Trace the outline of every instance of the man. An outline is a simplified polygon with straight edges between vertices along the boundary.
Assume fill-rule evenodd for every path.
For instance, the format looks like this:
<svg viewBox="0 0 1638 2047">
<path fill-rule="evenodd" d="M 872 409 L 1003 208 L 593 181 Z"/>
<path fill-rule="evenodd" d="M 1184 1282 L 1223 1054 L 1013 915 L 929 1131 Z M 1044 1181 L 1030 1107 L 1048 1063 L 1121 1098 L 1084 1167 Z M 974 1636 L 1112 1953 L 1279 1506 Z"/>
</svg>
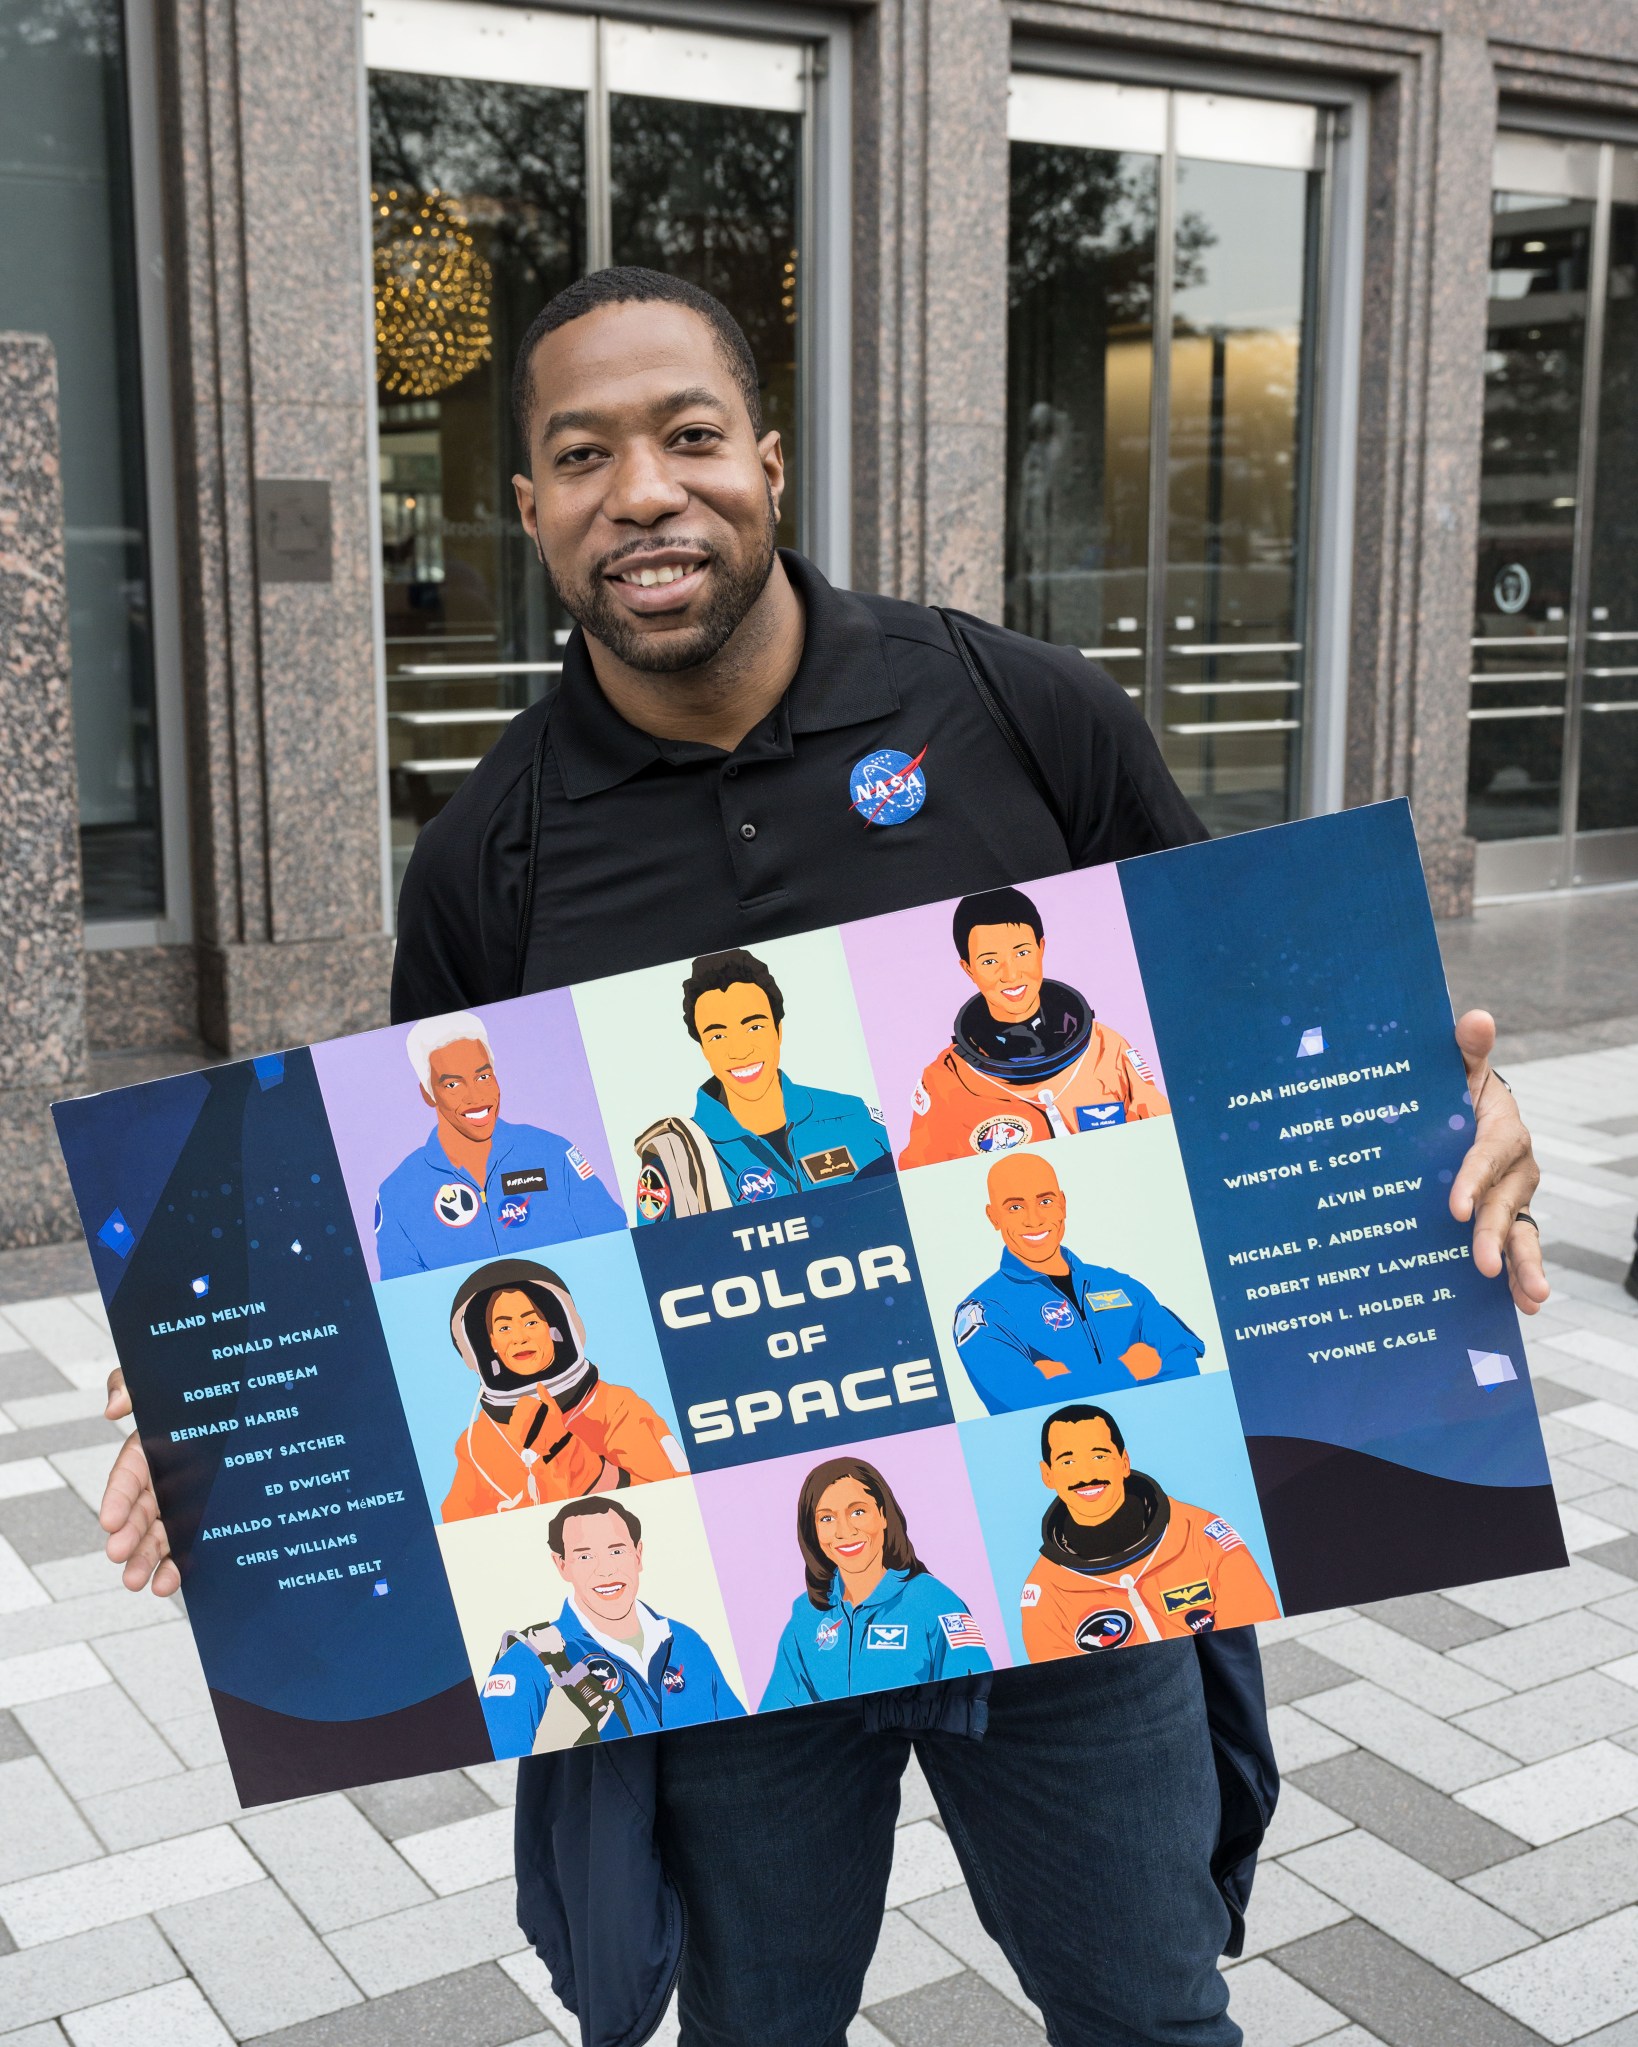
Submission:
<svg viewBox="0 0 1638 2047">
<path fill-rule="evenodd" d="M 696 959 L 682 990 L 685 1025 L 703 1053 L 712 1077 L 699 1089 L 693 1118 L 667 1117 L 653 1124 L 635 1140 L 640 1163 L 637 1203 L 640 1224 L 846 1182 L 887 1160 L 888 1144 L 880 1115 L 857 1096 L 798 1086 L 780 1070 L 784 1005 L 781 990 L 764 962 L 738 949 Z"/>
<path fill-rule="evenodd" d="M 1194 1376 L 1204 1351 L 1204 1342 L 1137 1280 L 1112 1268 L 1090 1264 L 1063 1248 L 1068 1203 L 1051 1164 L 1037 1153 L 1022 1153 L 1001 1158 L 989 1171 L 987 1217 L 1004 1244 L 999 1270 L 957 1306 L 953 1332 L 961 1364 L 991 1414 L 1032 1406 L 1048 1398 L 1099 1392 L 1141 1381 Z"/>
<path fill-rule="evenodd" d="M 665 1417 L 631 1388 L 605 1381 L 588 1356 L 585 1328 L 567 1283 L 552 1269 L 524 1260 L 501 1260 L 481 1268 L 461 1283 L 451 1308 L 450 1333 L 455 1349 L 480 1382 L 471 1417 L 455 1444 L 456 1473 L 441 1510 L 445 1523 L 650 1482 L 687 1471 L 685 1455 Z"/>
<path fill-rule="evenodd" d="M 403 1019 L 719 948 L 730 933 L 746 944 L 1202 838 L 1137 709 L 1081 657 L 963 618 L 959 629 L 1040 778 L 1011 751 L 940 617 L 917 606 L 833 589 L 808 562 L 773 545 L 785 472 L 778 434 L 763 431 L 755 364 L 738 326 L 719 303 L 678 280 L 627 268 L 594 274 L 560 293 L 524 336 L 514 389 L 527 471 L 515 480 L 523 527 L 580 628 L 565 646 L 559 695 L 522 713 L 417 843 L 401 901 L 393 1012 Z M 879 1931 L 899 1781 L 914 1740 L 985 1920 L 1066 2047 L 1104 2047 L 1113 2039 L 1236 2047 L 1217 1961 L 1235 1923 L 1210 1870 L 1220 1840 L 1256 1840 L 1273 1800 L 1252 1636 L 1242 1631 L 1153 1645 L 1143 1657 L 1073 1661 L 690 1731 L 676 1742 L 609 1742 L 519 1770 L 519 1915 L 575 2004 L 587 2047 L 642 2040 L 659 2020 L 687 1921 L 679 1991 L 683 2047 L 842 2047 Z M 1531 1310 L 1548 1294 L 1531 1225 L 1515 1220 L 1537 1178 L 1522 1123 L 1485 1064 L 1494 1025 L 1478 1011 L 1461 1021 L 1479 1138 L 1451 1189 L 1454 1213 L 1474 1217 L 1478 1269 L 1511 1269 L 1515 1299 Z M 120 1453 L 102 1515 L 128 1586 L 178 1587 L 136 1440 Z M 1113 1773 L 1144 1826 L 1122 1830 L 1119 1854 L 1041 1855 L 1072 1813 L 1104 1810 Z M 918 801 L 854 808 L 853 769 L 884 749 L 922 763 Z M 1204 1679 L 1236 1711 L 1209 1714 Z M 1224 1882 L 1247 1879 L 1241 1850 Z"/>
<path fill-rule="evenodd" d="M 1022 1631 L 1031 1663 L 1278 1618 L 1279 1608 L 1251 1553 L 1233 1527 L 1209 1510 L 1171 1499 L 1151 1476 L 1133 1471 L 1119 1424 L 1101 1408 L 1075 1403 L 1049 1416 L 1042 1426 L 1040 1477 L 1058 1497 L 1043 1519 L 1041 1552 L 1022 1589 Z"/>
<path fill-rule="evenodd" d="M 1141 1054 L 1108 1025 L 1099 1021 L 1081 992 L 1044 976 L 1044 925 L 1035 903 L 1018 889 L 1001 888 L 963 898 L 953 915 L 953 936 L 960 966 L 977 991 L 956 1015 L 951 1045 L 926 1068 L 914 1094 L 912 1130 L 898 1163 L 905 1168 L 1171 1113 Z"/>
<path fill-rule="evenodd" d="M 578 1147 L 552 1131 L 500 1119 L 500 1088 L 486 1028 L 475 1014 L 457 1013 L 426 1018 L 409 1032 L 405 1047 L 424 1102 L 436 1112 L 426 1144 L 408 1155 L 380 1186 L 374 1216 L 381 1279 L 480 1258 L 489 1250 L 523 1250 L 625 1227 L 624 1215 Z"/>
<path fill-rule="evenodd" d="M 564 1505 L 552 1519 L 548 1540 L 555 1567 L 569 1590 L 557 1623 L 507 1638 L 480 1695 L 497 1754 L 507 1756 L 597 1741 L 745 1715 L 705 1638 L 683 1623 L 663 1617 L 637 1595 L 644 1560 L 641 1523 L 632 1511 L 615 1500 L 587 1499 Z M 571 1695 L 557 1702 L 556 1726 L 548 1727 L 547 1709 L 556 1691 Z"/>
</svg>

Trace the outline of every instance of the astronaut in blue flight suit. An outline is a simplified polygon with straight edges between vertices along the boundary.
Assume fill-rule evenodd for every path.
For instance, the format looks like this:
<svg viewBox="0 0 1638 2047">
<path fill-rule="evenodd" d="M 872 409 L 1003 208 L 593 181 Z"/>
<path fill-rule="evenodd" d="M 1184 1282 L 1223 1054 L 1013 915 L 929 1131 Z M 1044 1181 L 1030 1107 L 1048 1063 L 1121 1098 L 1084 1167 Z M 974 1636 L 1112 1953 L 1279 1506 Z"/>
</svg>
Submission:
<svg viewBox="0 0 1638 2047">
<path fill-rule="evenodd" d="M 425 1144 L 406 1157 L 381 1183 L 374 1225 L 382 1279 L 533 1248 L 626 1227 L 624 1215 L 580 1150 L 563 1136 L 535 1126 L 505 1122 L 499 1115 L 500 1089 L 485 1024 L 472 1013 L 456 1013 L 420 1021 L 409 1032 L 405 1047 L 435 1121 Z"/>
<path fill-rule="evenodd" d="M 595 1742 L 744 1715 L 745 1710 L 704 1638 L 685 1624 L 660 1615 L 637 1596 L 642 1564 L 642 1525 L 630 1509 L 608 1496 L 569 1502 L 554 1515 L 547 1537 L 556 1568 L 570 1589 L 557 1621 L 507 1636 L 480 1696 L 495 1754 L 500 1758 Z"/>
<path fill-rule="evenodd" d="M 808 1588 L 793 1604 L 758 1711 L 815 1703 L 993 1669 L 979 1623 L 958 1595 L 926 1569 L 914 1552 L 901 1507 L 880 1471 L 860 1458 L 844 1457 L 824 1461 L 808 1474 L 799 1496 L 796 1521 Z"/>
<path fill-rule="evenodd" d="M 856 1096 L 798 1085 L 779 1070 L 784 1004 L 779 986 L 764 963 L 741 949 L 696 958 L 683 988 L 684 1020 L 712 1072 L 698 1092 L 693 1117 L 664 1116 L 634 1141 L 640 1164 L 636 1205 L 640 1224 L 758 1201 L 853 1180 L 862 1173 L 890 1171 L 889 1144 L 881 1115 Z"/>
<path fill-rule="evenodd" d="M 958 1304 L 953 1331 L 960 1361 L 978 1395 L 992 1414 L 1078 1398 L 1142 1382 L 1196 1375 L 1205 1344 L 1142 1283 L 1117 1270 L 1088 1263 L 1062 1248 L 1067 1202 L 1053 1169 L 1038 1152 L 1021 1151 L 1006 1155 L 989 1170 L 987 1215 L 1005 1243 L 999 1270 Z"/>
</svg>

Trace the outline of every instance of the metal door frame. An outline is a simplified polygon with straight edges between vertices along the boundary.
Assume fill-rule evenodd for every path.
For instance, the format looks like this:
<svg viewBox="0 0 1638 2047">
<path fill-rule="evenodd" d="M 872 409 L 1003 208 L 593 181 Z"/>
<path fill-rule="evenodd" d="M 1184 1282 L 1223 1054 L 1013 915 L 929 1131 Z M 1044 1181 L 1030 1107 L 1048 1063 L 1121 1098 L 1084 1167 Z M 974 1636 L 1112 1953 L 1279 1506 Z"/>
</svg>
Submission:
<svg viewBox="0 0 1638 2047">
<path fill-rule="evenodd" d="M 1522 839 L 1479 841 L 1476 846 L 1475 901 L 1489 903 L 1598 888 L 1638 886 L 1638 828 L 1582 832 L 1577 827 L 1588 680 L 1598 680 L 1598 671 L 1589 667 L 1589 654 L 1599 642 L 1638 640 L 1638 633 L 1594 631 L 1590 613 L 1589 563 L 1592 523 L 1597 511 L 1597 467 L 1616 148 L 1638 144 L 1638 130 L 1617 122 L 1600 122 L 1532 110 L 1500 117 L 1497 136 L 1572 139 L 1597 145 L 1599 153 L 1588 275 L 1588 295 L 1583 354 L 1583 398 L 1577 443 L 1576 510 L 1571 549 L 1571 585 L 1565 625 L 1560 827 L 1557 833 Z M 1468 718 L 1473 722 L 1472 687 L 1483 677 L 1470 672 Z M 1483 643 L 1476 634 L 1470 642 L 1475 649 Z"/>
</svg>

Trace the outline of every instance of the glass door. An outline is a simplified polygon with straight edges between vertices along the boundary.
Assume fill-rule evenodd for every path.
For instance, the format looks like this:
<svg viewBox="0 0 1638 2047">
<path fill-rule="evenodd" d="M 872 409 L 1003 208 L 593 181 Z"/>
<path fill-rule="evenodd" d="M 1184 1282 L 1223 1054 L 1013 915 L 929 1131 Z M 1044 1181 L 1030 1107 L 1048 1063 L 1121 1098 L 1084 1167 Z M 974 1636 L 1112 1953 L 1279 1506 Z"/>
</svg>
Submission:
<svg viewBox="0 0 1638 2047">
<path fill-rule="evenodd" d="M 1043 638 L 1080 645 L 1141 700 L 1179 784 L 1216 832 L 1275 822 L 1300 811 L 1309 678 L 1309 529 L 1323 184 L 1323 118 L 1311 105 L 1017 73 L 1011 90 L 1012 179 L 1008 388 L 1007 623 Z"/>
<path fill-rule="evenodd" d="M 383 625 L 394 896 L 416 835 L 515 715 L 545 691 L 572 628 L 518 525 L 510 478 L 521 463 L 509 412 L 511 364 L 528 323 L 555 292 L 591 267 L 637 262 L 687 277 L 723 299 L 743 325 L 759 361 L 765 422 L 783 433 L 789 482 L 779 538 L 801 545 L 807 462 L 802 365 L 808 49 L 803 45 L 460 0 L 367 0 L 364 28 L 369 90 Z"/>
<path fill-rule="evenodd" d="M 1612 144 L 1503 132 L 1496 147 L 1477 573 L 1470 685 L 1469 830 L 1478 841 L 1477 890 L 1490 896 L 1638 879 L 1638 362 L 1638 152 Z"/>
</svg>

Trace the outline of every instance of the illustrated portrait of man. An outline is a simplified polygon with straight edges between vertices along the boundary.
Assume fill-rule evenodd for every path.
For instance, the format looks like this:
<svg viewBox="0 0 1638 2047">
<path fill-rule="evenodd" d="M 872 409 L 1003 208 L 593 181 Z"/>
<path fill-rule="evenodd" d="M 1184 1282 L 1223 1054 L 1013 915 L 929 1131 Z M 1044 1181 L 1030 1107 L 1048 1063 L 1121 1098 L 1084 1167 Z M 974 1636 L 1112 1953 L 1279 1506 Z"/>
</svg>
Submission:
<svg viewBox="0 0 1638 2047">
<path fill-rule="evenodd" d="M 687 1470 L 685 1454 L 665 1417 L 632 1388 L 606 1380 L 589 1356 L 586 1330 L 568 1285 L 554 1270 L 527 1260 L 500 1260 L 469 1274 L 454 1298 L 450 1319 L 450 1340 L 479 1383 L 471 1415 L 455 1446 L 455 1475 L 440 1512 L 449 1522 L 648 1483 Z"/>
<path fill-rule="evenodd" d="M 976 989 L 956 1015 L 950 1045 L 927 1066 L 914 1093 L 912 1130 L 898 1163 L 911 1167 L 1171 1113 L 1141 1052 L 1096 1015 L 1082 992 L 1044 976 L 1045 925 L 1033 900 L 1016 888 L 999 888 L 963 898 L 953 914 L 953 938 L 960 968 Z"/>
<path fill-rule="evenodd" d="M 568 1589 L 558 1620 L 508 1634 L 480 1694 L 495 1754 L 502 1758 L 745 1715 L 745 1711 L 704 1638 L 684 1623 L 663 1616 L 638 1596 L 643 1564 L 642 1525 L 635 1513 L 618 1501 L 597 1497 L 569 1502 L 552 1519 L 548 1541 L 556 1571 Z"/>
<path fill-rule="evenodd" d="M 1073 1404 L 1048 1415 L 1041 1430 L 1040 1480 L 1057 1496 L 1043 1518 L 1040 1554 L 1022 1589 L 1022 1632 L 1030 1662 L 1230 1628 L 1279 1617 L 1278 1604 L 1243 1538 L 1214 1511 L 1171 1498 L 1157 1480 L 1133 1468 L 1118 1423 L 1097 1406 Z"/>
<path fill-rule="evenodd" d="M 889 1147 L 882 1119 L 861 1097 L 800 1085 L 781 1070 L 784 997 L 770 969 L 751 953 L 735 949 L 697 958 L 682 990 L 683 1019 L 709 1070 L 690 1117 L 667 1116 L 650 1125 L 634 1142 L 639 1159 L 638 1222 L 648 1223 L 807 1191 L 852 1180 L 864 1171 L 888 1169 Z"/>
<path fill-rule="evenodd" d="M 1138 1382 L 1196 1375 L 1205 1344 L 1141 1282 L 1117 1269 L 1087 1262 L 1063 1246 L 1068 1202 L 1052 1165 L 1039 1153 L 1023 1152 L 998 1159 L 987 1174 L 987 1217 L 1004 1244 L 999 1268 L 956 1307 L 953 1332 L 958 1354 L 973 1387 L 992 1414 L 1038 1405 L 1044 1398 L 1104 1391 Z"/>
<path fill-rule="evenodd" d="M 624 1214 L 580 1149 L 569 1139 L 545 1129 L 500 1118 L 500 1084 L 486 1027 L 476 1014 L 461 1012 L 423 1019 L 408 1032 L 405 1051 L 435 1122 L 424 1144 L 409 1154 L 380 1185 L 374 1226 L 381 1276 L 384 1280 L 505 1251 L 523 1250 L 626 1227 Z"/>
</svg>

